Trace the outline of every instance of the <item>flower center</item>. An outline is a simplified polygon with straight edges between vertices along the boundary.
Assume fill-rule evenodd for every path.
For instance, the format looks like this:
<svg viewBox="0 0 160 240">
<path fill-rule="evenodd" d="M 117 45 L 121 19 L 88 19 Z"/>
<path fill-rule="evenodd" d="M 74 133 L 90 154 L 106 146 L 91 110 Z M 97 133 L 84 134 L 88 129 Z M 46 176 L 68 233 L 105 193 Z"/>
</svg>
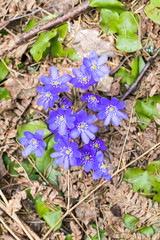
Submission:
<svg viewBox="0 0 160 240">
<path fill-rule="evenodd" d="M 97 144 L 95 144 L 95 148 L 99 148 L 99 145 Z"/>
<path fill-rule="evenodd" d="M 35 141 L 31 142 L 35 145 L 37 144 L 37 140 L 33 140 Z"/>
<path fill-rule="evenodd" d="M 55 81 L 54 84 L 55 85 L 57 86 L 59 83 L 58 81 Z"/>
<path fill-rule="evenodd" d="M 48 93 L 47 92 L 46 97 L 50 97 L 51 94 Z"/>
<path fill-rule="evenodd" d="M 69 154 L 71 152 L 68 150 L 66 150 L 66 154 Z"/>
<path fill-rule="evenodd" d="M 88 156 L 85 157 L 87 161 L 88 160 L 91 158 Z"/>
<path fill-rule="evenodd" d="M 86 82 L 87 80 L 86 76 L 85 78 L 84 76 L 83 81 Z"/>
<path fill-rule="evenodd" d="M 61 121 L 65 119 L 64 118 L 63 116 L 59 116 L 61 117 L 59 118 Z"/>
<path fill-rule="evenodd" d="M 65 109 L 65 106 L 63 105 L 60 107 L 63 109 Z"/>
<path fill-rule="evenodd" d="M 81 124 L 81 128 L 84 128 L 86 126 L 83 124 Z"/>
<path fill-rule="evenodd" d="M 93 65 L 92 68 L 95 69 L 98 67 L 95 65 Z"/>
<path fill-rule="evenodd" d="M 112 107 L 110 107 L 109 110 L 112 111 L 115 109 Z"/>
<path fill-rule="evenodd" d="M 97 97 L 92 97 L 92 101 L 93 99 L 95 102 L 96 98 Z"/>
<path fill-rule="evenodd" d="M 102 165 L 102 169 L 106 169 L 107 166 L 104 164 Z"/>
</svg>

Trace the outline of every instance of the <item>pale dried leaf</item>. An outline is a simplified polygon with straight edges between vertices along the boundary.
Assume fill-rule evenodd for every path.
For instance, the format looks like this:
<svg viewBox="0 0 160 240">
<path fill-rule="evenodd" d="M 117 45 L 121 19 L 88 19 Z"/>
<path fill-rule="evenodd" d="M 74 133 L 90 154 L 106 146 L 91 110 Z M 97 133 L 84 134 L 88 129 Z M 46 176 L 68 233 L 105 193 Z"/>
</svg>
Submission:
<svg viewBox="0 0 160 240">
<path fill-rule="evenodd" d="M 71 220 L 70 225 L 72 232 L 73 240 L 81 240 L 82 238 L 81 232 L 76 224 L 72 221 Z"/>
</svg>

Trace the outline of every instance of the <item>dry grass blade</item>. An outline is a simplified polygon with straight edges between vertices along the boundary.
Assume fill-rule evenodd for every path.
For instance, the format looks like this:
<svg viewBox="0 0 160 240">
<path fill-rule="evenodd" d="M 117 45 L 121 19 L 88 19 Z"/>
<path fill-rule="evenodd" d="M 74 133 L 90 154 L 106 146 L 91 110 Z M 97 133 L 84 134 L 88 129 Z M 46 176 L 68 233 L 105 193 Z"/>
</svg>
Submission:
<svg viewBox="0 0 160 240">
<path fill-rule="evenodd" d="M 9 204 L 5 196 L 1 190 L 0 191 L 0 195 L 4 201 L 6 205 L 6 207 L 2 202 L 1 200 L 0 203 L 0 208 L 7 213 L 10 217 L 14 219 L 23 230 L 26 234 L 30 240 L 34 240 L 31 235 L 28 231 L 24 226 L 19 218 L 15 212 L 11 213 L 10 214 L 9 207 L 8 209 Z"/>
<path fill-rule="evenodd" d="M 4 221 L 2 217 L 0 217 L 0 221 L 8 231 L 16 240 L 20 240 L 21 239 L 17 237 L 14 233 L 7 225 Z"/>
<path fill-rule="evenodd" d="M 118 169 L 120 168 L 123 157 L 124 150 L 128 136 L 131 125 L 132 118 L 133 112 L 135 101 L 134 101 L 132 106 L 131 113 L 130 117 L 129 124 L 127 131 L 127 132 L 124 142 L 121 153 L 119 162 Z M 123 167 L 125 164 L 123 160 L 123 162 Z"/>
</svg>

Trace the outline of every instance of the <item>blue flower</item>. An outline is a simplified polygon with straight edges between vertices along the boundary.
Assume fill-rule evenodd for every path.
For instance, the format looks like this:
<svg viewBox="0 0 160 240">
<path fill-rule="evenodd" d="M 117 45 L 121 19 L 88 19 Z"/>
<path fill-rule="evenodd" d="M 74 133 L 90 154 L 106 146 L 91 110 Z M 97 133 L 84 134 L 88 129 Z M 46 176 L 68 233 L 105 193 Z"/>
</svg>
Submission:
<svg viewBox="0 0 160 240">
<path fill-rule="evenodd" d="M 97 110 L 98 112 L 98 105 L 100 101 L 100 97 L 94 94 L 88 93 L 84 93 L 82 97 L 80 98 L 84 101 L 88 101 L 88 103 L 87 107 L 90 109 L 91 109 L 96 112 Z"/>
<path fill-rule="evenodd" d="M 115 97 L 110 100 L 106 99 L 107 98 L 102 97 L 100 101 L 99 108 L 100 112 L 97 114 L 97 118 L 100 120 L 104 119 L 104 124 L 105 126 L 109 125 L 110 121 L 112 121 L 115 126 L 121 125 L 120 124 L 120 118 L 122 118 L 127 119 L 128 117 L 124 112 L 120 111 L 121 109 L 125 108 L 126 104 L 125 102 L 118 102 L 118 99 L 116 98 Z"/>
<path fill-rule="evenodd" d="M 37 89 L 38 93 L 42 96 L 37 100 L 37 105 L 39 106 L 43 106 L 43 109 L 46 110 L 50 107 L 52 108 L 54 106 L 54 102 L 58 100 L 59 99 L 59 95 L 54 93 L 53 94 L 53 89 L 52 91 L 49 85 L 47 85 L 45 86 L 42 87 L 42 86 L 37 87 Z"/>
<path fill-rule="evenodd" d="M 55 142 L 57 142 L 61 139 L 69 139 L 69 134 L 71 130 L 72 129 L 68 129 L 68 127 L 65 135 L 63 135 L 63 136 L 58 133 L 58 129 L 54 130 L 53 132 L 56 134 L 54 138 Z"/>
<path fill-rule="evenodd" d="M 83 63 L 88 70 L 90 71 L 93 78 L 95 82 L 97 82 L 101 79 L 100 78 L 105 76 L 105 74 L 109 74 L 110 72 L 110 68 L 107 66 L 102 65 L 108 60 L 108 59 L 107 55 L 103 55 L 98 58 L 96 53 L 95 51 L 91 51 L 89 55 L 89 60 L 88 58 L 84 58 L 83 61 Z"/>
<path fill-rule="evenodd" d="M 102 139 L 97 138 L 97 140 L 96 138 L 94 142 L 90 141 L 88 145 L 89 145 L 90 148 L 95 149 L 98 153 L 99 150 L 104 151 L 108 150 L 106 149 L 108 148 L 104 145 L 104 141 L 100 140 Z"/>
<path fill-rule="evenodd" d="M 69 100 L 68 102 L 68 98 L 62 98 L 60 102 L 60 107 L 65 110 L 66 110 L 72 106 L 72 104 Z"/>
<path fill-rule="evenodd" d="M 72 70 L 73 74 L 77 77 L 72 78 L 70 81 L 70 83 L 74 84 L 74 87 L 77 88 L 81 88 L 82 90 L 86 90 L 90 87 L 89 86 L 94 84 L 95 83 L 92 78 L 91 75 L 88 70 L 83 64 L 80 68 L 80 69 L 75 68 Z"/>
<path fill-rule="evenodd" d="M 78 159 L 77 163 L 79 166 L 84 165 L 84 169 L 87 173 L 88 172 L 92 169 L 94 164 L 95 164 L 96 152 L 93 148 L 92 150 L 88 145 L 85 145 L 83 148 L 83 150 L 81 150 L 81 158 Z"/>
<path fill-rule="evenodd" d="M 51 90 L 55 93 L 59 93 L 60 91 L 64 92 L 68 92 L 69 91 L 69 87 L 66 83 L 70 81 L 72 77 L 68 74 L 65 74 L 62 76 L 60 78 L 57 70 L 56 67 L 52 66 L 50 68 L 50 77 L 44 76 L 42 76 L 39 78 L 42 83 L 46 85 L 49 85 L 50 86 L 50 90 Z"/>
<path fill-rule="evenodd" d="M 19 140 L 22 145 L 26 145 L 26 146 L 21 154 L 25 157 L 29 155 L 33 151 L 35 152 L 35 156 L 39 158 L 42 157 L 42 156 L 45 152 L 44 148 L 46 147 L 46 143 L 42 140 L 44 133 L 45 132 L 41 129 L 37 130 L 34 134 L 28 131 L 26 131 L 23 133 L 25 137 L 21 137 Z"/>
<path fill-rule="evenodd" d="M 92 169 L 95 170 L 92 176 L 94 180 L 99 179 L 102 175 L 104 179 L 108 181 L 111 180 L 111 177 L 109 173 L 108 174 L 108 170 L 106 164 L 104 162 L 104 156 L 102 152 L 100 150 L 98 153 L 97 151 L 96 158 L 96 159 L 94 163 L 93 164 Z"/>
<path fill-rule="evenodd" d="M 81 136 L 82 140 L 85 144 L 88 144 L 90 139 L 94 140 L 95 138 L 94 132 L 95 134 L 98 131 L 98 127 L 92 124 L 96 118 L 95 115 L 90 115 L 88 116 L 85 110 L 81 110 L 79 114 L 75 113 L 72 115 L 74 115 L 76 119 L 74 123 L 75 125 L 75 127 L 71 130 L 70 135 L 71 138 L 74 139 L 80 136 Z"/>
<path fill-rule="evenodd" d="M 73 166 L 77 166 L 77 158 L 80 158 L 81 154 L 79 150 L 78 149 L 78 144 L 75 142 L 70 143 L 69 140 L 70 139 L 60 139 L 58 143 L 53 145 L 56 152 L 54 152 L 50 155 L 52 158 L 56 158 L 55 163 L 55 164 L 60 165 L 60 164 L 64 164 L 64 168 L 66 171 L 69 167 L 69 165 Z"/>
<path fill-rule="evenodd" d="M 66 134 L 67 130 L 67 128 L 71 129 L 74 128 L 74 123 L 75 117 L 71 114 L 72 110 L 70 109 L 64 110 L 61 108 L 56 109 L 58 110 L 53 110 L 49 112 L 51 118 L 47 119 L 47 123 L 49 123 L 49 127 L 51 131 L 51 132 L 55 133 L 55 130 L 58 129 L 58 133 L 62 136 Z"/>
</svg>

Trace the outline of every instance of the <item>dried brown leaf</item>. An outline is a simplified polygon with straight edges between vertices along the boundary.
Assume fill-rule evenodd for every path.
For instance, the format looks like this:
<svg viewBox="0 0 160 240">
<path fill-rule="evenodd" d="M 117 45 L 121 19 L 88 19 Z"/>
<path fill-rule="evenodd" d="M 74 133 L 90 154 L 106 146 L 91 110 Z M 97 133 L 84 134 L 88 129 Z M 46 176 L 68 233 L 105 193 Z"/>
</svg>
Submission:
<svg viewBox="0 0 160 240">
<path fill-rule="evenodd" d="M 82 235 L 81 232 L 76 224 L 72 221 L 71 220 L 70 225 L 72 232 L 73 240 L 81 240 L 82 239 Z"/>
</svg>

